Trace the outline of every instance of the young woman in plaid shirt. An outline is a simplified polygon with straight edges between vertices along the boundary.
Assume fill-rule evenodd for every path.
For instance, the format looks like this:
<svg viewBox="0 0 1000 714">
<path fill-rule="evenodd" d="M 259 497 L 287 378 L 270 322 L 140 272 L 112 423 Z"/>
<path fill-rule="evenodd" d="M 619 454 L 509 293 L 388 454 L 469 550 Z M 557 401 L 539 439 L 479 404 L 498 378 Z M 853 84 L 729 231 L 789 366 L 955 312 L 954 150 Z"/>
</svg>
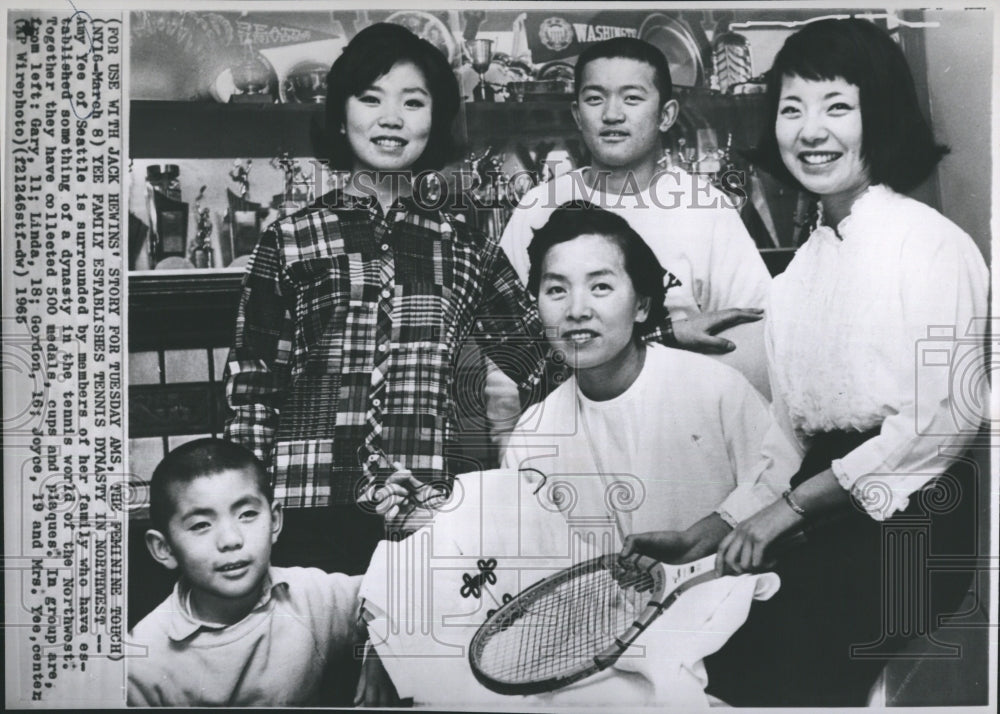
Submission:
<svg viewBox="0 0 1000 714">
<path fill-rule="evenodd" d="M 352 172 L 344 188 L 327 194 L 312 206 L 277 221 L 265 231 L 251 259 L 239 307 L 234 346 L 227 365 L 226 394 L 234 415 L 226 427 L 226 437 L 250 447 L 269 467 L 286 510 L 285 532 L 274 552 L 274 564 L 312 566 L 350 573 L 363 572 L 376 542 L 384 536 L 383 519 L 363 497 L 390 472 L 406 468 L 423 482 L 474 469 L 476 465 L 447 466 L 453 445 L 453 382 L 460 346 L 471 337 L 526 390 L 535 383 L 544 352 L 538 316 L 498 244 L 469 229 L 460 216 L 428 207 L 412 197 L 410 175 L 442 167 L 453 153 L 451 129 L 459 104 L 459 88 L 447 61 L 435 47 L 399 26 L 378 23 L 358 33 L 329 71 L 326 125 L 332 168 Z"/>
<path fill-rule="evenodd" d="M 247 269 L 226 376 L 227 401 L 235 414 L 226 426 L 225 437 L 248 446 L 268 465 L 285 510 L 285 527 L 271 559 L 275 565 L 313 566 L 349 574 L 363 572 L 386 526 L 371 497 L 390 473 L 412 487 L 481 467 L 455 458 L 454 419 L 455 370 L 461 346 L 470 339 L 518 384 L 523 401 L 543 398 L 541 372 L 547 347 L 535 308 L 498 243 L 468 228 L 460 215 L 428 205 L 412 195 L 411 177 L 442 167 L 453 154 L 451 131 L 460 100 L 457 82 L 446 59 L 436 48 L 399 26 L 378 23 L 359 32 L 333 66 L 328 77 L 326 131 L 332 168 L 351 172 L 344 188 L 327 194 L 310 207 L 276 221 L 264 233 Z M 695 348 L 701 336 L 729 326 L 734 318 L 724 310 L 685 330 Z M 650 338 L 673 340 L 668 317 Z"/>
</svg>

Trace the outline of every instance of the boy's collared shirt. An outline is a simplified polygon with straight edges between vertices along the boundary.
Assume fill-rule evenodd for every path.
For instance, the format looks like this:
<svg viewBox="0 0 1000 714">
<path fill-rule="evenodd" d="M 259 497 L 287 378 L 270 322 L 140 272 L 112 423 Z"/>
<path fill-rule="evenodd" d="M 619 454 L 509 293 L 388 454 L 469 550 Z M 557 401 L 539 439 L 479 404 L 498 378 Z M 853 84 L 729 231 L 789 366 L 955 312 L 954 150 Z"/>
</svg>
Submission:
<svg viewBox="0 0 1000 714">
<path fill-rule="evenodd" d="M 134 653 L 128 661 L 128 704 L 134 706 L 257 706 L 306 705 L 316 703 L 325 672 L 352 656 L 358 613 L 357 594 L 361 579 L 310 568 L 271 568 L 267 574 L 259 601 L 246 617 L 230 626 L 201 622 L 190 612 L 188 587 L 179 582 L 170 596 L 132 630 L 130 638 Z"/>
<path fill-rule="evenodd" d="M 179 605 L 178 609 L 170 613 L 171 617 L 166 621 L 164 630 L 173 642 L 180 643 L 192 636 L 202 629 L 220 631 L 238 624 L 228 625 L 206 622 L 199 619 L 192 609 L 191 602 L 191 588 L 183 578 L 175 586 L 175 591 Z M 261 587 L 261 594 L 256 604 L 247 617 L 264 607 L 272 600 L 274 589 L 280 589 L 287 594 L 288 582 L 281 570 L 269 568 Z"/>
</svg>

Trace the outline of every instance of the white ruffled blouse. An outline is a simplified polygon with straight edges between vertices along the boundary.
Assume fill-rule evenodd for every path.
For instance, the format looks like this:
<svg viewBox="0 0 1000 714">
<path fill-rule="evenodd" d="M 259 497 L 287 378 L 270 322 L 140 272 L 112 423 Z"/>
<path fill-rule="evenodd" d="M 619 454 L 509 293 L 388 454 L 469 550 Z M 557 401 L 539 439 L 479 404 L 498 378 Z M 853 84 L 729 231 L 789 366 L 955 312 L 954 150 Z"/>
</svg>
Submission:
<svg viewBox="0 0 1000 714">
<path fill-rule="evenodd" d="M 936 210 L 878 184 L 869 188 L 853 205 L 851 214 L 834 229 L 820 225 L 796 254 L 786 271 L 774 279 L 767 319 L 767 344 L 777 430 L 764 444 L 787 454 L 787 442 L 794 439 L 801 455 L 812 434 L 836 430 L 866 431 L 880 427 L 880 433 L 831 465 L 842 487 L 852 490 L 874 519 L 882 520 L 908 505 L 910 495 L 944 470 L 972 438 L 988 406 L 988 388 L 982 350 L 987 316 L 988 269 L 971 238 Z M 741 521 L 780 496 L 791 478 L 787 459 L 769 458 L 761 465 L 762 473 L 753 487 L 737 489 L 719 510 L 728 521 Z"/>
</svg>

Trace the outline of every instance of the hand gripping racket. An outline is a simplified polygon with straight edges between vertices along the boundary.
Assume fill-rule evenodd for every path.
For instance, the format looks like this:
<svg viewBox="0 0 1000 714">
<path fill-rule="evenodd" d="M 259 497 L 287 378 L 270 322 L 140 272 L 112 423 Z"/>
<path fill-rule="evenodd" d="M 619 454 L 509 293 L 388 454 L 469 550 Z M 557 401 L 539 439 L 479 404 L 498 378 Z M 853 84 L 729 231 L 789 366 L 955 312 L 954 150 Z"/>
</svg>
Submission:
<svg viewBox="0 0 1000 714">
<path fill-rule="evenodd" d="M 477 680 L 492 691 L 507 695 L 540 693 L 561 688 L 600 671 L 613 664 L 648 626 L 687 589 L 715 577 L 715 554 L 683 565 L 668 565 L 644 556 L 634 556 L 623 559 L 617 554 L 607 554 L 570 567 L 536 583 L 505 604 L 482 624 L 472 639 L 469 654 L 470 665 Z"/>
</svg>

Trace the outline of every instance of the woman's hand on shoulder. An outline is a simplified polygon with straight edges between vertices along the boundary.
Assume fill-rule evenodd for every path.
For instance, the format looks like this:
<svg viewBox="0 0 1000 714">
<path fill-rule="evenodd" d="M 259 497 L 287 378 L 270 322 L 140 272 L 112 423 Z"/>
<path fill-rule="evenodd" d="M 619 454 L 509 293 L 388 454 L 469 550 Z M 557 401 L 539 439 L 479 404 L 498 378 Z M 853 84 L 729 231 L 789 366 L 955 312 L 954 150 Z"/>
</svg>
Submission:
<svg viewBox="0 0 1000 714">
<path fill-rule="evenodd" d="M 678 347 L 691 351 L 709 354 L 720 354 L 732 351 L 736 347 L 734 343 L 723 337 L 718 336 L 718 333 L 744 323 L 756 322 L 764 317 L 764 310 L 756 308 L 729 308 L 722 310 L 702 313 L 683 320 L 673 321 L 672 326 L 675 339 Z"/>
</svg>

